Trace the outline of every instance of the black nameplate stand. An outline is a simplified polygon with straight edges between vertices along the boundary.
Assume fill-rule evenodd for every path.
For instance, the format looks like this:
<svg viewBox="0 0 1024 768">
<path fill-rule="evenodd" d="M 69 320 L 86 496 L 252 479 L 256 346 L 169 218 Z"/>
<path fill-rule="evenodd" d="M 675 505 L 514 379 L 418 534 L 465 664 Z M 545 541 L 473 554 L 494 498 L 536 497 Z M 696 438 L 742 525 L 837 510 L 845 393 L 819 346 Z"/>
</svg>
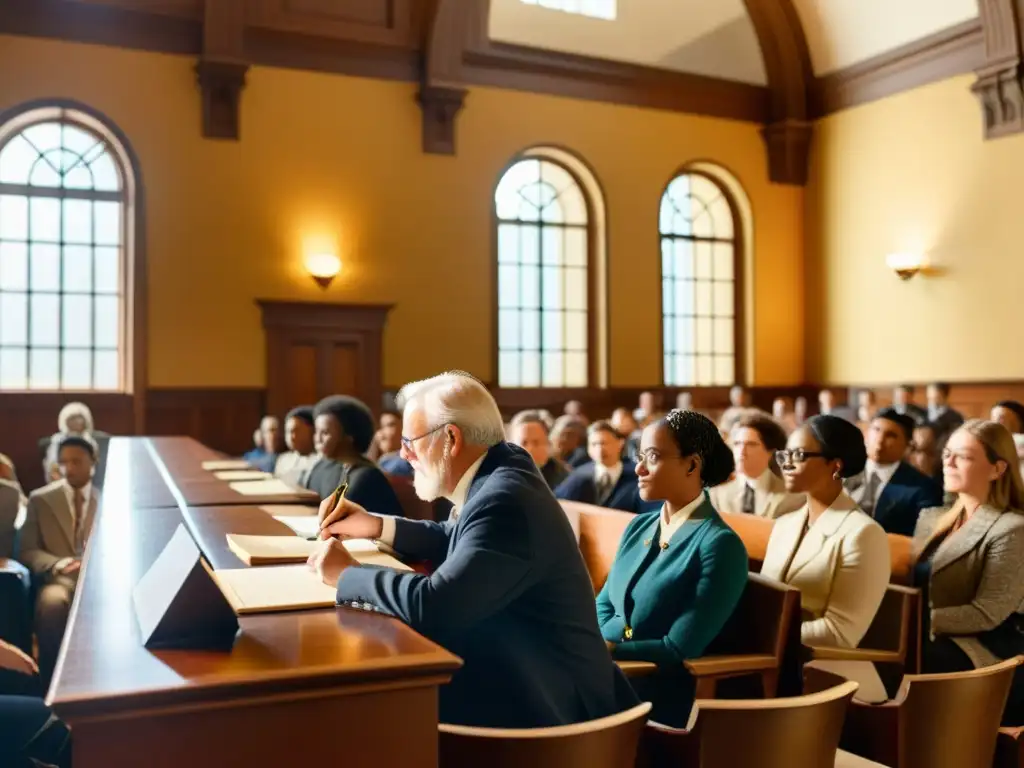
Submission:
<svg viewBox="0 0 1024 768">
<path fill-rule="evenodd" d="M 144 646 L 149 649 L 231 650 L 239 627 L 235 612 L 216 583 L 191 535 L 183 525 L 179 525 L 170 541 L 133 590 L 133 603 Z"/>
</svg>

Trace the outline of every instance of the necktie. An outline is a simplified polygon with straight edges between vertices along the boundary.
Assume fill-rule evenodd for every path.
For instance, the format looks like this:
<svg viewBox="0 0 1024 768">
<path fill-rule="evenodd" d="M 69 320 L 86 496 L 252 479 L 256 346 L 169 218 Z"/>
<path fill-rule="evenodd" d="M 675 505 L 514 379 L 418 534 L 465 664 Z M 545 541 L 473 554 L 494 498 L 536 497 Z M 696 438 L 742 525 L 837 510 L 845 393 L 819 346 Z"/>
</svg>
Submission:
<svg viewBox="0 0 1024 768">
<path fill-rule="evenodd" d="M 612 484 L 610 475 L 603 473 L 597 483 L 597 498 L 598 504 L 602 504 L 610 494 L 612 490 Z"/>
<path fill-rule="evenodd" d="M 864 512 L 873 517 L 875 505 L 875 499 L 879 484 L 879 477 L 877 473 L 873 472 L 868 472 L 867 479 L 864 488 L 860 505 Z"/>
<path fill-rule="evenodd" d="M 742 502 L 742 512 L 746 514 L 755 514 L 756 510 L 756 497 L 754 488 L 749 484 L 745 484 Z"/>
<path fill-rule="evenodd" d="M 76 488 L 73 496 L 74 518 L 74 544 L 77 555 L 81 555 L 84 551 L 85 538 L 84 501 L 84 497 L 81 490 Z"/>
</svg>

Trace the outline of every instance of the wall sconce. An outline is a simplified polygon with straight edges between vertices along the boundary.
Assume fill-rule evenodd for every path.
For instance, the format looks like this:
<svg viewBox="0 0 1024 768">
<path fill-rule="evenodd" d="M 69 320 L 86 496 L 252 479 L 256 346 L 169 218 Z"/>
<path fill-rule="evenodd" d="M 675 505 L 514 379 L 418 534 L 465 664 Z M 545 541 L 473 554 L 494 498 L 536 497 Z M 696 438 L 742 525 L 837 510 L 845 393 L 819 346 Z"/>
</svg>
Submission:
<svg viewBox="0 0 1024 768">
<path fill-rule="evenodd" d="M 896 273 L 899 278 L 904 281 L 908 280 L 920 272 L 925 266 L 925 260 L 923 256 L 915 254 L 899 253 L 889 254 L 886 260 L 887 266 Z"/>
<path fill-rule="evenodd" d="M 317 284 L 323 289 L 327 289 L 341 270 L 341 260 L 332 253 L 318 253 L 306 256 L 305 265 L 307 270 Z"/>
</svg>

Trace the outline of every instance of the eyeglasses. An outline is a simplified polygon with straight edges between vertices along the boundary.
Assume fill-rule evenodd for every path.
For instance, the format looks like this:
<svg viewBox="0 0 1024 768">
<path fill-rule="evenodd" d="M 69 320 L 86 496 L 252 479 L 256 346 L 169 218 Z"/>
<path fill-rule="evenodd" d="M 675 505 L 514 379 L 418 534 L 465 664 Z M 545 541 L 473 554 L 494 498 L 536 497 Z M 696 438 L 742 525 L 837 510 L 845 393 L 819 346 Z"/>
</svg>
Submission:
<svg viewBox="0 0 1024 768">
<path fill-rule="evenodd" d="M 678 455 L 668 456 L 664 456 L 657 451 L 649 448 L 647 451 L 637 451 L 635 458 L 636 465 L 644 464 L 648 467 L 656 467 L 662 460 L 669 459 L 679 459 L 684 457 Z"/>
<path fill-rule="evenodd" d="M 401 436 L 400 441 L 402 446 L 408 451 L 413 450 L 413 445 L 414 443 L 435 433 L 448 426 L 448 423 L 442 423 L 436 427 L 416 437 L 410 438 L 405 436 Z"/>
<path fill-rule="evenodd" d="M 776 451 L 774 455 L 776 461 L 779 466 L 804 463 L 807 459 L 816 457 L 823 458 L 827 458 L 826 454 L 819 452 L 813 452 L 802 449 L 787 450 Z"/>
</svg>

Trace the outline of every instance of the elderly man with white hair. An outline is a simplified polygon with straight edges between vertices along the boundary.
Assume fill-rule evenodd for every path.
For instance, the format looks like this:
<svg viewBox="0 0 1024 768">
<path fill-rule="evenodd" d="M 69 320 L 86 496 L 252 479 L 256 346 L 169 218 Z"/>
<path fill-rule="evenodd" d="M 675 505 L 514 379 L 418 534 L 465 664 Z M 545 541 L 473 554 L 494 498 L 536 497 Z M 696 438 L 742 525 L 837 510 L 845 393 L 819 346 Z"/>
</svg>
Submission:
<svg viewBox="0 0 1024 768">
<path fill-rule="evenodd" d="M 603 717 L 635 706 L 639 701 L 612 659 L 599 632 L 593 590 L 569 522 L 527 452 L 504 441 L 503 421 L 494 399 L 478 380 L 459 371 L 405 386 L 399 397 L 404 402 L 402 455 L 414 467 L 416 492 L 427 502 L 444 495 L 454 506 L 449 520 L 442 524 L 375 515 L 345 499 L 334 509 L 330 498 L 321 503 L 321 537 L 328 540 L 309 561 L 328 585 L 336 585 L 338 604 L 375 610 L 395 616 L 464 659 L 464 666 L 440 693 L 440 717 L 445 723 L 510 728 L 557 726 Z M 428 562 L 435 570 L 429 575 L 358 565 L 333 537 L 379 539 L 408 559 Z"/>
</svg>

